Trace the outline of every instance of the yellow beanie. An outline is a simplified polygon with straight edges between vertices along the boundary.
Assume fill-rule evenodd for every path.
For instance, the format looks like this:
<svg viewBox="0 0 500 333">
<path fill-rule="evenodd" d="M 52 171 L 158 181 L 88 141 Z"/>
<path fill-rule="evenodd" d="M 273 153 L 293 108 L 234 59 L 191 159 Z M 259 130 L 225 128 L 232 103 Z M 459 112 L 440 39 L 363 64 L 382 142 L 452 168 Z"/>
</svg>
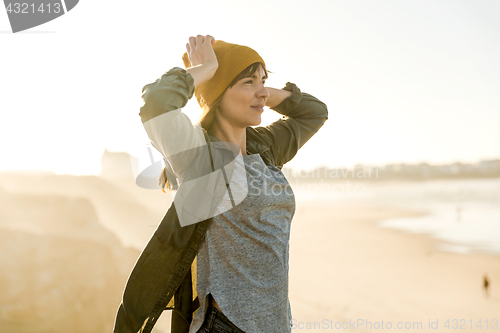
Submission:
<svg viewBox="0 0 500 333">
<path fill-rule="evenodd" d="M 195 88 L 195 95 L 199 104 L 202 109 L 207 109 L 224 91 L 235 78 L 245 69 L 253 63 L 260 62 L 265 66 L 264 61 L 256 51 L 249 47 L 236 44 L 227 43 L 217 39 L 213 49 L 218 61 L 218 67 L 216 72 L 211 79 Z M 182 58 L 186 69 L 191 67 L 187 52 L 185 52 Z"/>
</svg>

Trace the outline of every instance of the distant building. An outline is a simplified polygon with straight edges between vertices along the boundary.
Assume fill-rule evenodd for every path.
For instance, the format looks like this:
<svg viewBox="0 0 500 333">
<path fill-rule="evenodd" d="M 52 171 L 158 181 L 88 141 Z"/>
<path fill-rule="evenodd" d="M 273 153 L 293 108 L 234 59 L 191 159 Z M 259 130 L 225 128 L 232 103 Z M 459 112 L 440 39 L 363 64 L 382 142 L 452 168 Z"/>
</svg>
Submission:
<svg viewBox="0 0 500 333">
<path fill-rule="evenodd" d="M 367 180 L 413 179 L 414 180 L 437 179 L 481 178 L 500 177 L 500 159 L 494 160 L 484 160 L 474 164 L 465 164 L 458 162 L 446 165 L 430 165 L 425 162 L 414 164 L 407 164 L 403 163 L 397 164 L 387 164 L 384 166 L 368 166 L 357 164 L 352 169 L 333 169 L 322 166 L 311 171 L 303 172 L 303 170 L 295 170 L 294 174 L 295 178 L 299 174 L 306 178 L 321 175 L 326 178 L 332 178 L 332 175 L 338 175 L 337 177 L 352 179 L 353 178 L 363 178 Z"/>
<path fill-rule="evenodd" d="M 134 179 L 134 170 L 135 174 L 139 168 L 139 161 L 137 157 L 132 156 L 125 152 L 110 152 L 106 148 L 101 158 L 101 167 L 100 176 L 106 178 L 114 179 L 119 178 L 127 178 Z"/>
<path fill-rule="evenodd" d="M 417 166 L 418 173 L 421 179 L 426 179 L 431 177 L 432 175 L 432 168 L 428 163 L 422 162 L 423 163 L 419 163 Z"/>
<path fill-rule="evenodd" d="M 483 160 L 479 162 L 478 167 L 479 172 L 483 174 L 499 174 L 500 168 L 500 160 Z"/>
</svg>

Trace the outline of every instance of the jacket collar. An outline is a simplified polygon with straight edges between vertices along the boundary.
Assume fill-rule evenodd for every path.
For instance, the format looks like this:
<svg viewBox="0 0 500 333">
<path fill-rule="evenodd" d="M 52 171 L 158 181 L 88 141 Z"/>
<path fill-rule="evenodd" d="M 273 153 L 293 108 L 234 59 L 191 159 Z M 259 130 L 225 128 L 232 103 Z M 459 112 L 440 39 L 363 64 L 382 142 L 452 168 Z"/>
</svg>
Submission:
<svg viewBox="0 0 500 333">
<path fill-rule="evenodd" d="M 256 138 L 253 132 L 254 132 L 253 128 L 249 127 L 247 127 L 246 149 L 251 153 L 253 154 L 257 153 L 260 154 L 270 149 L 270 146 L 261 140 L 255 141 Z M 220 139 L 213 135 L 209 134 L 208 134 L 211 141 L 214 142 L 222 142 Z"/>
<path fill-rule="evenodd" d="M 272 164 L 276 166 L 280 169 L 283 167 L 277 163 L 276 159 L 273 155 L 272 151 L 274 151 L 271 143 L 263 139 L 262 135 L 257 132 L 253 127 L 246 127 L 246 150 L 252 154 L 259 154 L 263 160 L 267 164 Z M 209 137 L 212 142 L 223 142 L 215 136 L 207 133 Z"/>
</svg>

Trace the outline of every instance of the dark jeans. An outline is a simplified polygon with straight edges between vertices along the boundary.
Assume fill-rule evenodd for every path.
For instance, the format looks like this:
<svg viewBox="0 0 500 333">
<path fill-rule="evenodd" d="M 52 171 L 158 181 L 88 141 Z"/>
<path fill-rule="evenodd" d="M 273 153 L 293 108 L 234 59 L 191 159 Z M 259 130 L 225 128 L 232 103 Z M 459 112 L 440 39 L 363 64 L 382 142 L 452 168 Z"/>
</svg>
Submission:
<svg viewBox="0 0 500 333">
<path fill-rule="evenodd" d="M 218 310 L 208 301 L 208 307 L 205 319 L 202 325 L 197 333 L 245 333 L 230 321 L 223 313 Z"/>
</svg>

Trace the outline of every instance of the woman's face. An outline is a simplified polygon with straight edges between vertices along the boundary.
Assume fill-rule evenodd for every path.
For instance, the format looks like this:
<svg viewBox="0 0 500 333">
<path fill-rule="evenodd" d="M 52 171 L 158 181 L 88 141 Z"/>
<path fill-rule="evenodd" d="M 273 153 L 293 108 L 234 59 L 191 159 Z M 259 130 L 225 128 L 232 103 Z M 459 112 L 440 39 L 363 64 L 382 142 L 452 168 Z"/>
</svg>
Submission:
<svg viewBox="0 0 500 333">
<path fill-rule="evenodd" d="M 265 73 L 261 64 L 256 71 L 251 77 L 247 77 L 240 80 L 233 86 L 226 90 L 220 104 L 220 114 L 217 116 L 222 116 L 227 122 L 236 127 L 245 128 L 249 126 L 258 126 L 261 122 L 261 115 L 269 94 L 264 85 L 266 78 Z"/>
</svg>

